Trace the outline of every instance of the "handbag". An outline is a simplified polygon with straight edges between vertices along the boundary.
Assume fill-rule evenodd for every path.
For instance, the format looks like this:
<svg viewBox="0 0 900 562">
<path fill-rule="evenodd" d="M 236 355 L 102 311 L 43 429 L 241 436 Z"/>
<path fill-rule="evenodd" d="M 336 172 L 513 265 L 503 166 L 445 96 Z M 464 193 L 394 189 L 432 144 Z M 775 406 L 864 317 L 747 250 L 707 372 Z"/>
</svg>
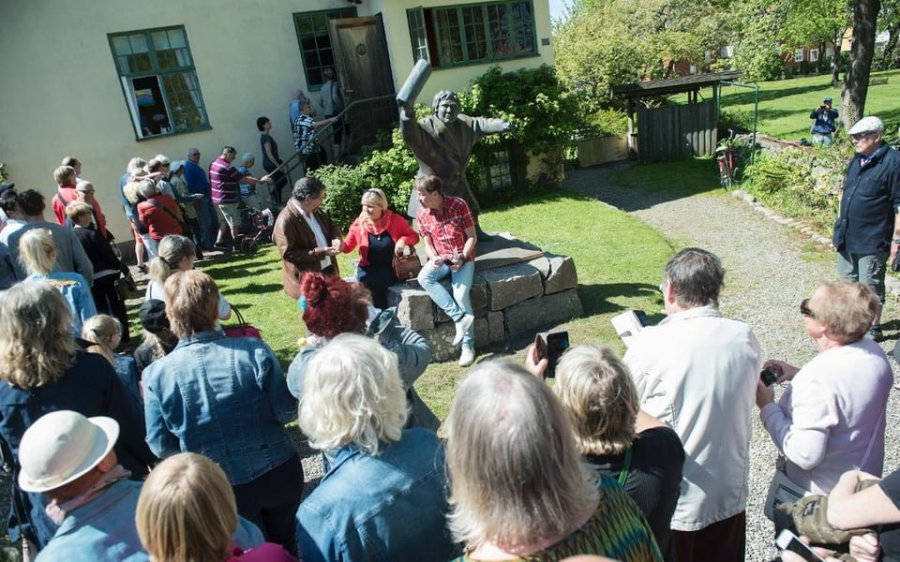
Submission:
<svg viewBox="0 0 900 562">
<path fill-rule="evenodd" d="M 786 475 L 785 464 L 785 456 L 779 455 L 776 464 L 776 469 L 769 487 L 766 500 L 764 506 L 764 515 L 771 521 L 775 522 L 775 511 L 778 506 L 784 503 L 792 503 L 797 501 L 807 495 L 809 491 L 794 482 Z"/>
<path fill-rule="evenodd" d="M 226 336 L 235 338 L 242 337 L 249 337 L 257 339 L 262 339 L 262 334 L 260 329 L 245 321 L 245 320 L 239 309 L 238 309 L 232 305 L 232 310 L 236 317 L 238 322 L 238 325 L 223 327 L 223 330 Z"/>
<path fill-rule="evenodd" d="M 394 255 L 392 261 L 392 268 L 397 279 L 403 282 L 409 281 L 416 278 L 422 268 L 422 264 L 414 248 L 409 247 L 411 251 L 409 255 Z"/>
<path fill-rule="evenodd" d="M 123 267 L 122 276 L 114 282 L 114 287 L 119 297 L 123 302 L 135 298 L 138 294 L 138 289 L 137 284 L 130 272 Z"/>
</svg>

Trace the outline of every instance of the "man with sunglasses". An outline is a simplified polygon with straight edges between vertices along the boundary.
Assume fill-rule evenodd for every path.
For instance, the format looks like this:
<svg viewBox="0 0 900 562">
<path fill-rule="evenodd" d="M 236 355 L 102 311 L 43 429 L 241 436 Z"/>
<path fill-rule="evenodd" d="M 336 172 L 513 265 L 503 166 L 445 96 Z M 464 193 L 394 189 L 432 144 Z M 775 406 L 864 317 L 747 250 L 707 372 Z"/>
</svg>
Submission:
<svg viewBox="0 0 900 562">
<path fill-rule="evenodd" d="M 885 298 L 885 270 L 888 259 L 893 261 L 900 246 L 900 222 L 897 212 L 900 207 L 900 155 L 883 141 L 884 124 L 877 116 L 861 118 L 848 132 L 856 146 L 856 153 L 850 163 L 842 190 L 839 215 L 834 227 L 833 244 L 838 253 L 837 270 L 842 279 L 861 282 L 872 288 L 883 305 Z M 881 309 L 875 317 L 870 333 L 877 342 L 882 339 L 880 324 Z"/>
</svg>

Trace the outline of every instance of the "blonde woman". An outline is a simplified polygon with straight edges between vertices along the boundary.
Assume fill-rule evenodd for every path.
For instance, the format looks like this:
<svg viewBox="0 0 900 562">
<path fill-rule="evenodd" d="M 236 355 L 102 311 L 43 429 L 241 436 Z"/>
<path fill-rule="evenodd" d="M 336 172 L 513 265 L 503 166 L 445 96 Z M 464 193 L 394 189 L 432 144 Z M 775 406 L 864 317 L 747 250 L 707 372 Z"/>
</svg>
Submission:
<svg viewBox="0 0 900 562">
<path fill-rule="evenodd" d="M 595 554 L 626 562 L 654 562 L 663 560 L 645 519 L 623 489 L 613 480 L 603 476 L 597 486 L 595 475 L 582 463 L 563 407 L 548 387 L 521 367 L 505 361 L 493 361 L 481 364 L 470 372 L 459 385 L 447 421 L 447 463 L 451 480 L 449 526 L 456 539 L 468 546 L 461 560 L 554 560 L 581 554 Z"/>
<path fill-rule="evenodd" d="M 196 255 L 196 247 L 190 239 L 181 235 L 169 235 L 161 240 L 157 249 L 158 255 L 150 262 L 149 275 L 150 279 L 145 294 L 145 300 L 155 299 L 166 302 L 166 297 L 164 286 L 166 279 L 175 272 L 189 271 L 193 269 Z M 218 320 L 228 320 L 231 316 L 231 306 L 220 293 L 218 307 Z"/>
<path fill-rule="evenodd" d="M 122 465 L 131 472 L 131 478 L 141 480 L 156 461 L 145 442 L 143 418 L 128 396 L 109 363 L 101 356 L 80 351 L 70 330 L 71 313 L 61 293 L 44 283 L 22 282 L 0 294 L 0 437 L 17 457 L 20 440 L 26 429 L 46 413 L 59 410 L 74 410 L 88 417 L 107 416 L 116 420 L 122 429 L 115 449 Z M 20 495 L 18 499 L 25 502 L 26 521 L 19 522 L 23 530 L 29 531 L 40 547 L 54 535 L 55 528 L 43 513 L 43 500 L 35 494 L 28 496 Z"/>
<path fill-rule="evenodd" d="M 39 227 L 26 232 L 19 241 L 19 259 L 28 274 L 26 281 L 41 281 L 49 284 L 63 295 L 72 313 L 72 334 L 80 338 L 83 323 L 89 318 L 97 314 L 96 306 L 90 291 L 90 285 L 82 275 L 72 272 L 53 271 L 57 258 L 56 250 L 50 231 Z"/>
<path fill-rule="evenodd" d="M 156 562 L 297 562 L 278 544 L 266 543 L 245 551 L 234 546 L 233 536 L 246 522 L 238 517 L 234 494 L 227 477 L 219 466 L 204 456 L 192 453 L 181 453 L 169 457 L 155 468 L 145 482 L 137 503 L 135 522 L 142 545 Z"/>
<path fill-rule="evenodd" d="M 328 471 L 317 488 L 300 505 L 296 516 L 298 545 L 303 562 L 334 560 L 407 560 L 443 562 L 460 552 L 446 531 L 447 504 L 444 493 L 446 482 L 441 443 L 433 432 L 422 427 L 403 429 L 407 419 L 406 394 L 398 372 L 396 356 L 370 337 L 346 333 L 337 336 L 312 356 L 305 373 L 299 416 L 299 426 L 309 438 L 310 446 L 324 452 Z"/>
<path fill-rule="evenodd" d="M 342 253 L 347 253 L 359 247 L 360 258 L 356 276 L 372 293 L 374 307 L 381 309 L 387 308 L 387 289 L 398 281 L 392 269 L 393 254 L 401 254 L 407 246 L 413 247 L 419 242 L 419 237 L 402 216 L 389 210 L 386 196 L 381 189 L 373 188 L 365 191 L 361 199 L 362 211 L 358 218 L 353 222 L 341 247 Z"/>
<path fill-rule="evenodd" d="M 576 444 L 587 462 L 600 473 L 618 480 L 639 507 L 646 518 L 666 560 L 674 560 L 674 550 L 671 539 L 670 524 L 679 496 L 685 453 L 680 438 L 673 429 L 639 409 L 638 395 L 629 371 L 615 351 L 599 344 L 586 344 L 571 348 L 563 356 L 556 369 L 557 379 L 554 389 L 560 399 L 573 427 Z"/>
<path fill-rule="evenodd" d="M 84 323 L 81 335 L 82 339 L 93 344 L 85 350 L 91 353 L 95 353 L 104 357 L 115 370 L 119 378 L 139 408 L 144 408 L 139 388 L 139 382 L 135 359 L 130 356 L 119 354 L 115 352 L 122 340 L 122 328 L 120 322 L 114 317 L 104 314 L 99 314 L 89 319 Z"/>
</svg>

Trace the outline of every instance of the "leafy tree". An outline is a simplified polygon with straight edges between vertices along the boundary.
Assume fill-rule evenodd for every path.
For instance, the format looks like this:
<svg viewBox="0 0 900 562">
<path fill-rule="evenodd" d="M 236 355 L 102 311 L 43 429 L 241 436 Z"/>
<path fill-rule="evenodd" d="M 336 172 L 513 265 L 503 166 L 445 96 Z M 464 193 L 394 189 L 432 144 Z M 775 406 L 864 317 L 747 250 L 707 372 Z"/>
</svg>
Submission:
<svg viewBox="0 0 900 562">
<path fill-rule="evenodd" d="M 730 35 L 735 54 L 734 61 L 720 61 L 733 63 L 735 67 L 744 72 L 744 81 L 759 81 L 777 78 L 781 73 L 784 65 L 783 49 L 778 39 L 780 30 L 784 23 L 787 9 L 784 2 L 761 0 L 746 0 L 732 3 L 728 20 Z"/>
<path fill-rule="evenodd" d="M 785 46 L 793 48 L 799 48 L 814 44 L 823 46 L 826 42 L 834 46 L 831 62 L 832 84 L 838 84 L 838 75 L 841 68 L 841 39 L 851 23 L 852 9 L 849 0 L 791 0 L 786 4 L 785 23 L 780 36 Z"/>
<path fill-rule="evenodd" d="M 880 30 L 886 32 L 888 36 L 885 46 L 878 64 L 879 70 L 885 70 L 896 67 L 898 54 L 897 49 L 898 43 L 900 39 L 900 0 L 882 0 L 881 5 L 881 10 L 878 19 L 878 26 Z"/>
</svg>

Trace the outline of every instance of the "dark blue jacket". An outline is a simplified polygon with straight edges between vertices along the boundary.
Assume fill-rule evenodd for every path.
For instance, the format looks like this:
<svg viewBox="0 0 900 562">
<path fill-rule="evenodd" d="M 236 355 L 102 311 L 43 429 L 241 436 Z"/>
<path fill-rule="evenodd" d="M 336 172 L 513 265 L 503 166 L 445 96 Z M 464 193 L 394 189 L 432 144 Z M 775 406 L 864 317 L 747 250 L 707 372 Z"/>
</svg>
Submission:
<svg viewBox="0 0 900 562">
<path fill-rule="evenodd" d="M 900 153 L 883 143 L 868 159 L 857 153 L 850 162 L 843 188 L 839 214 L 834 230 L 833 241 L 835 247 L 838 251 L 859 254 L 871 254 L 889 250 L 894 228 L 895 212 L 900 206 Z"/>
</svg>

